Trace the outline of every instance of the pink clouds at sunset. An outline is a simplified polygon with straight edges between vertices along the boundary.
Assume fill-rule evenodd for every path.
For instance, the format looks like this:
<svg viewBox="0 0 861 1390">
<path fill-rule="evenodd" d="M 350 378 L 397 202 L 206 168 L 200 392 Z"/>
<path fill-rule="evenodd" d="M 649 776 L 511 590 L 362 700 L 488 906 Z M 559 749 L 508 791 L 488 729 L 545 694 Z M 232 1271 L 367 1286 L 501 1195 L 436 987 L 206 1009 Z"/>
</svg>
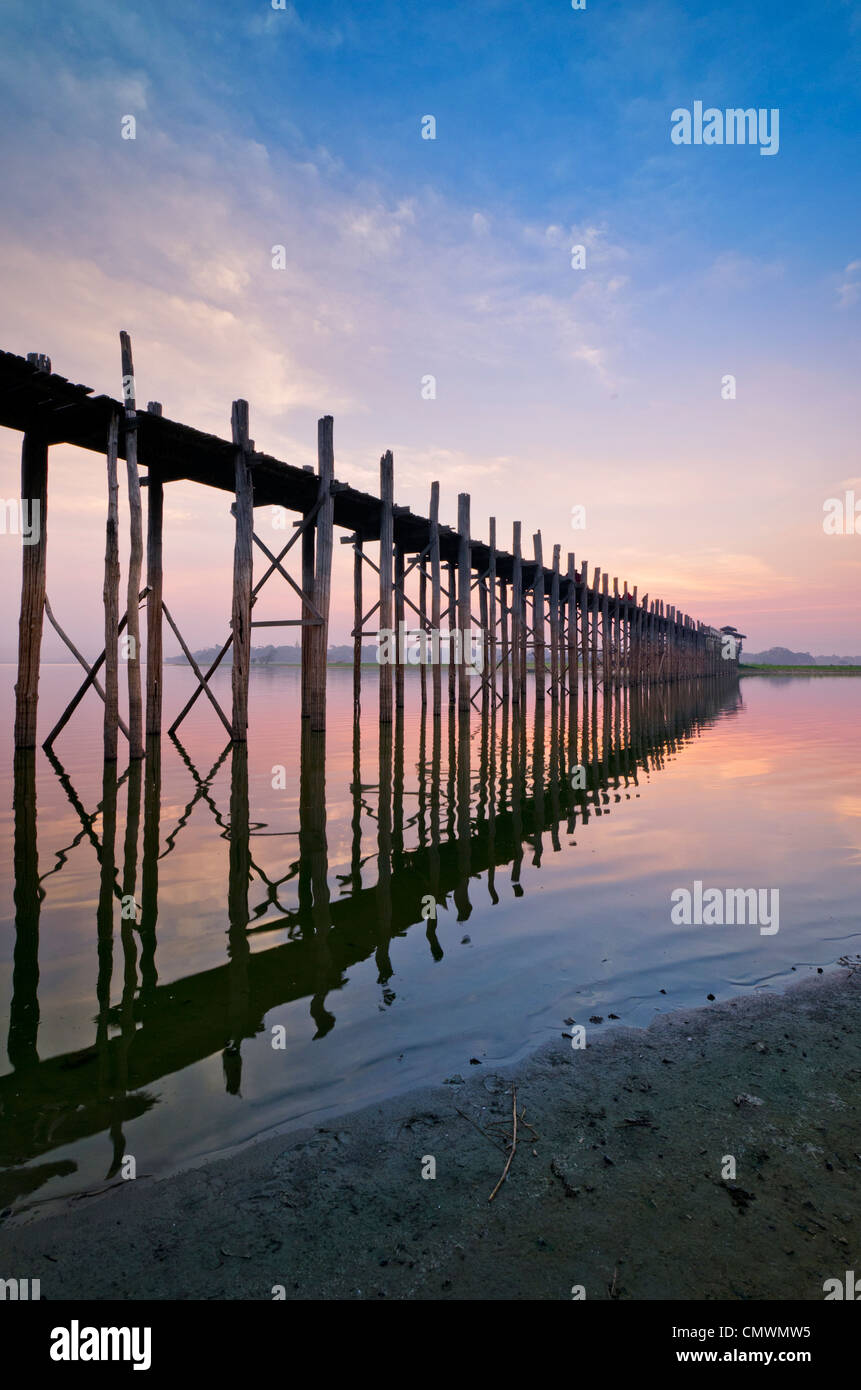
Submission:
<svg viewBox="0 0 861 1390">
<path fill-rule="evenodd" d="M 145 40 L 131 15 L 105 21 L 143 47 L 134 65 L 107 57 L 83 77 L 57 49 L 1 60 L 13 95 L 40 116 L 4 154 L 2 172 L 10 197 L 0 241 L 4 283 L 2 347 L 49 353 L 57 372 L 117 397 L 120 386 L 118 330 L 132 334 L 140 399 L 160 399 L 168 416 L 227 437 L 232 399 L 247 398 L 257 447 L 295 464 L 315 462 L 315 418 L 334 414 L 337 477 L 375 491 L 380 453 L 394 450 L 396 501 L 426 515 L 430 480 L 441 481 L 441 519 L 454 524 L 457 490 L 471 492 L 474 533 L 485 536 L 491 513 L 507 549 L 513 520 L 634 585 L 712 624 L 731 622 L 747 633 L 751 650 L 777 643 L 818 652 L 861 650 L 857 613 L 861 537 L 823 534 L 823 503 L 857 470 L 857 335 L 853 337 L 853 259 L 823 250 L 814 267 L 784 240 L 770 251 L 739 222 L 699 236 L 669 148 L 632 154 L 630 168 L 590 202 L 537 191 L 528 205 L 508 194 L 503 172 L 464 188 L 440 164 L 452 151 L 410 134 L 409 160 L 373 161 L 302 134 L 308 111 L 285 104 L 268 130 L 218 88 L 191 82 L 194 56 L 180 33 Z M 91 649 L 99 635 L 105 480 L 100 457 L 57 448 L 51 457 L 49 588 L 75 616 L 77 637 Z M 167 493 L 166 561 L 169 590 L 193 646 L 218 640 L 229 616 L 231 524 L 225 497 L 175 483 Z M 341 575 L 351 560 L 336 544 L 331 640 L 343 640 L 352 624 Z M 0 494 L 15 496 L 20 440 L 7 431 L 0 440 Z M 0 545 L 0 582 L 11 597 L 19 584 L 18 547 Z M 293 25 L 290 40 L 330 53 L 347 40 L 323 40 Z M 136 111 L 136 140 L 120 139 L 120 119 Z M 574 243 L 586 247 L 586 269 L 570 268 Z M 585 507 L 586 529 L 569 525 L 574 506 Z M 425 374 L 436 378 L 435 400 L 421 397 Z M 727 373 L 737 382 L 735 399 L 721 397 Z M 285 269 L 272 269 L 275 246 L 285 247 Z M 8 631 L 0 655 L 12 658 L 15 636 Z M 650 216 L 640 206 L 644 186 L 650 189 Z M 45 656 L 60 654 L 50 634 Z"/>
</svg>

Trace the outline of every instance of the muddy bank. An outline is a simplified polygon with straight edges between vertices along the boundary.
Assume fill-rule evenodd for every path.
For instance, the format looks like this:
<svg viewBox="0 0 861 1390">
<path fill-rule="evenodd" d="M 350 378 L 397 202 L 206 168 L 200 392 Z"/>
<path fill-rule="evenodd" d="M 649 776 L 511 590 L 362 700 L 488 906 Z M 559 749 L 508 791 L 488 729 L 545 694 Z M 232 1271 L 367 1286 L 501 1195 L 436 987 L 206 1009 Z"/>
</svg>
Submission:
<svg viewBox="0 0 861 1390">
<path fill-rule="evenodd" d="M 264 1140 L 220 1161 L 159 1181 L 139 1179 L 44 1219 L 4 1226 L 0 1235 L 0 1274 L 40 1279 L 43 1298 L 271 1299 L 278 1284 L 290 1299 L 570 1299 L 573 1285 L 583 1285 L 587 1299 L 823 1299 L 822 1281 L 861 1266 L 857 1196 L 861 1179 L 861 972 L 842 971 L 805 981 L 783 995 L 750 997 L 659 1018 L 645 1031 L 589 1025 L 585 1051 L 561 1037 L 506 1074 L 462 1061 L 461 1078 L 348 1115 L 323 1127 Z M 488 1203 L 505 1165 L 512 1122 L 512 1085 L 522 1119 L 508 1178 Z M 722 1178 L 728 1155 L 736 1160 L 736 1179 Z"/>
</svg>

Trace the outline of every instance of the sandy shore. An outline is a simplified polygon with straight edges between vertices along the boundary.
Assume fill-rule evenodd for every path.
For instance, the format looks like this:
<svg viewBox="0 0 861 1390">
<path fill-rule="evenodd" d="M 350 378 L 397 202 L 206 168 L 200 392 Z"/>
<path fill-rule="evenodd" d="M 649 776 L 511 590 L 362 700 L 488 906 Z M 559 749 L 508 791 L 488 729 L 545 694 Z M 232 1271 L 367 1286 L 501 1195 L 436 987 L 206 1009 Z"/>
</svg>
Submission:
<svg viewBox="0 0 861 1390">
<path fill-rule="evenodd" d="M 562 1036 L 507 1073 L 465 1063 L 457 1080 L 370 1107 L 313 1130 L 265 1139 L 223 1159 L 163 1180 L 138 1179 L 40 1220 L 5 1223 L 0 1234 L 1 1273 L 40 1279 L 43 1299 L 270 1299 L 279 1284 L 289 1299 L 570 1299 L 577 1284 L 589 1299 L 823 1299 L 823 1280 L 861 1267 L 858 1208 L 861 1174 L 861 973 L 842 970 L 802 982 L 784 995 L 748 997 L 659 1018 L 645 1031 L 587 1025 L 588 1046 L 576 1052 Z M 488 1202 L 505 1165 L 514 1085 L 523 1119 L 508 1179 Z M 720 1176 L 727 1155 L 737 1162 L 735 1181 Z M 422 1178 L 429 1157 L 435 1160 L 436 1178 Z"/>
</svg>

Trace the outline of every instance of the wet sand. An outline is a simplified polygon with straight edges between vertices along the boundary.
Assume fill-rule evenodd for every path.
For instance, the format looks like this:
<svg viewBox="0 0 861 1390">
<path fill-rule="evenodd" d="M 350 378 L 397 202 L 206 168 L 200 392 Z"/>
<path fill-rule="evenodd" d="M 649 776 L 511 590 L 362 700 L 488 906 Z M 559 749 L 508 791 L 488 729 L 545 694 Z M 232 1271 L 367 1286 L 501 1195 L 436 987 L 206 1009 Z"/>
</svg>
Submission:
<svg viewBox="0 0 861 1390">
<path fill-rule="evenodd" d="M 861 971 L 841 970 L 804 980 L 783 995 L 756 995 L 657 1018 L 647 1030 L 611 1029 L 583 1018 L 588 1046 L 578 1051 L 562 1036 L 508 1072 L 464 1060 L 457 1079 L 341 1117 L 323 1127 L 267 1138 L 217 1161 L 158 1181 L 140 1177 L 37 1220 L 34 1212 L 0 1227 L 0 1273 L 40 1279 L 44 1299 L 271 1299 L 277 1285 L 288 1299 L 566 1299 L 581 1285 L 587 1299 L 823 1299 L 823 1281 L 861 1267 L 858 1203 L 861 1158 Z M 514 1086 L 521 1120 L 508 1178 L 488 1202 L 507 1160 Z M 735 1181 L 721 1176 L 728 1155 L 737 1161 Z"/>
</svg>

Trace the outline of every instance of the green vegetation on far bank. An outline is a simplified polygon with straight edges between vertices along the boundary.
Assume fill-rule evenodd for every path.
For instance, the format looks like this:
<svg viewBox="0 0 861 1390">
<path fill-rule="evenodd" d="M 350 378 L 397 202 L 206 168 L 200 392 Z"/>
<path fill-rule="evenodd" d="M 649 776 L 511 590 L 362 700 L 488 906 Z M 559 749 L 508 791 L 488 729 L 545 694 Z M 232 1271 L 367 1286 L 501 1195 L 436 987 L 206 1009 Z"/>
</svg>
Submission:
<svg viewBox="0 0 861 1390">
<path fill-rule="evenodd" d="M 761 664 L 748 665 L 744 663 L 739 663 L 739 674 L 746 675 L 763 675 L 780 674 L 807 677 L 830 676 L 861 676 L 861 665 L 850 666 L 828 665 L 819 666 L 803 665 L 783 665 Z"/>
</svg>

